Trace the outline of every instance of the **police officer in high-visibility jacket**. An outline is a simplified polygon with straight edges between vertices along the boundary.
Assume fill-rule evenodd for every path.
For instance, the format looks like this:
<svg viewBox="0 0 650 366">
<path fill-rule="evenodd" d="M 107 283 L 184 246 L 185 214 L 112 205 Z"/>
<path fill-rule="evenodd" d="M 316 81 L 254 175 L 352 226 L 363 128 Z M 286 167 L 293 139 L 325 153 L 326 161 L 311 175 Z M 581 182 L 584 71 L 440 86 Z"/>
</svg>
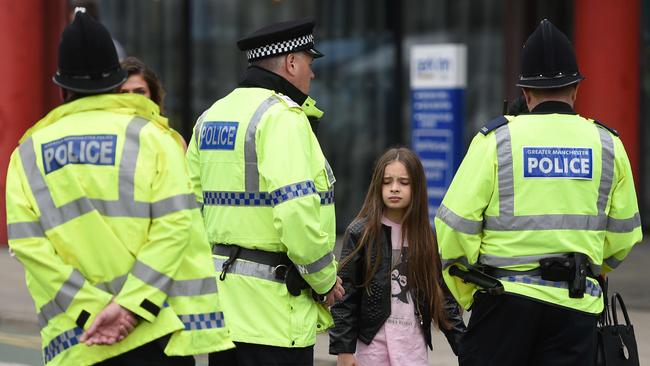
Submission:
<svg viewBox="0 0 650 366">
<path fill-rule="evenodd" d="M 63 33 L 59 51 L 59 68 L 53 79 L 62 89 L 65 103 L 52 111 L 25 134 L 11 157 L 7 178 L 6 193 L 9 245 L 25 268 L 27 285 L 35 304 L 41 329 L 43 359 L 46 365 L 195 365 L 192 355 L 232 348 L 217 295 L 217 283 L 200 211 L 193 197 L 188 170 L 180 144 L 176 143 L 166 119 L 160 116 L 158 106 L 141 95 L 109 94 L 127 78 L 126 72 L 120 68 L 110 35 L 106 29 L 81 10 Z"/>
<path fill-rule="evenodd" d="M 438 211 L 435 221 L 444 270 L 443 276 L 451 291 L 463 307 L 472 311 L 468 329 L 460 349 L 460 365 L 593 365 L 597 316 L 603 309 L 602 290 L 596 278 L 619 265 L 642 235 L 632 172 L 624 147 L 616 132 L 597 121 L 580 116 L 572 108 L 582 79 L 571 44 L 565 35 L 547 20 L 543 20 L 525 43 L 522 53 L 522 71 L 517 85 L 522 88 L 530 113 L 499 117 L 486 124 L 475 137 Z M 492 295 L 449 274 L 452 267 L 462 270 L 479 270 L 499 280 L 506 292 L 501 295 Z"/>
<path fill-rule="evenodd" d="M 333 249 L 335 241 L 334 176 L 310 124 L 312 118 L 315 124 L 322 114 L 308 94 L 313 73 L 310 67 L 313 59 L 322 56 L 314 47 L 313 24 L 309 19 L 272 24 L 237 42 L 251 64 L 238 88 L 214 104 L 198 118 L 187 153 L 196 195 L 202 205 L 209 239 L 213 247 L 224 309 L 236 348 L 230 351 L 210 354 L 210 364 L 246 365 L 279 364 L 312 365 L 315 333 L 331 326 L 332 320 L 326 306 L 342 296 L 343 290 L 337 277 Z"/>
</svg>

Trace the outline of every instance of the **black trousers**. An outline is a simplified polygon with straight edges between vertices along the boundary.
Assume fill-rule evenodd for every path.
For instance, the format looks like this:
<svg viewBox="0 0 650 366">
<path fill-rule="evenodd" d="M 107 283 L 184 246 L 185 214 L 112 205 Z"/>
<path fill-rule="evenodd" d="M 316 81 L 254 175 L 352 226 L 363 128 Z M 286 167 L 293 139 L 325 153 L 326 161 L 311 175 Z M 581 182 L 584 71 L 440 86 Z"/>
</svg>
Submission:
<svg viewBox="0 0 650 366">
<path fill-rule="evenodd" d="M 313 366 L 313 346 L 302 348 L 288 348 L 235 342 L 236 348 L 225 351 L 209 354 L 209 366 Z"/>
<path fill-rule="evenodd" d="M 97 366 L 195 366 L 195 360 L 193 356 L 168 356 L 164 354 L 164 348 L 167 342 L 167 337 L 162 338 L 146 344 L 127 352 L 112 358 L 108 359 L 94 365 Z"/>
<path fill-rule="evenodd" d="M 466 334 L 461 343 L 459 353 L 459 366 L 485 365 L 506 366 L 511 365 L 544 366 L 548 365 L 559 366 L 592 366 L 594 362 L 597 316 L 539 302 L 526 298 L 507 294 L 495 296 L 477 292 Z"/>
</svg>

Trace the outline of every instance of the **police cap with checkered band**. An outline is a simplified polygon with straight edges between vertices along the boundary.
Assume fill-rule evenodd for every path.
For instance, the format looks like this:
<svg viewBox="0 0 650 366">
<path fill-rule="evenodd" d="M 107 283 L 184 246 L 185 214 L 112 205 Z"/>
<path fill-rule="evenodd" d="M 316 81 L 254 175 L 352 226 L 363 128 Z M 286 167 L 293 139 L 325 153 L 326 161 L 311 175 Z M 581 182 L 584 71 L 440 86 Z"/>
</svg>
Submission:
<svg viewBox="0 0 650 366">
<path fill-rule="evenodd" d="M 321 57 L 324 55 L 314 48 L 314 39 L 313 35 L 314 21 L 311 19 L 301 19 L 277 23 L 264 27 L 241 39 L 237 43 L 238 48 L 246 53 L 247 58 L 250 63 L 268 57 L 301 51 L 306 52 L 315 58 Z"/>
</svg>

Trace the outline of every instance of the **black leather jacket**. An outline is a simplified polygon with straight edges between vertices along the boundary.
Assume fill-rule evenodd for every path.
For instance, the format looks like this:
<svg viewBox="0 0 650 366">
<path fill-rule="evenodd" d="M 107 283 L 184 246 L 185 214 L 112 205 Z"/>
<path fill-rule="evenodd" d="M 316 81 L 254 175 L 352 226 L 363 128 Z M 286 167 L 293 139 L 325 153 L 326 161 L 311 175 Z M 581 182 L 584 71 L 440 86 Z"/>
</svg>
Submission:
<svg viewBox="0 0 650 366">
<path fill-rule="evenodd" d="M 367 344 L 371 343 L 376 334 L 389 316 L 391 311 L 391 283 L 390 276 L 392 261 L 391 228 L 382 224 L 384 234 L 381 241 L 382 249 L 382 259 L 379 267 L 369 284 L 370 292 L 358 286 L 363 283 L 365 248 L 359 251 L 355 256 L 345 267 L 341 269 L 339 275 L 342 279 L 345 290 L 345 297 L 330 309 L 334 318 L 335 326 L 329 332 L 330 339 L 329 354 L 355 353 L 357 339 Z M 450 330 L 442 329 L 453 351 L 457 354 L 458 344 L 466 329 L 458 304 L 446 290 L 446 295 L 444 301 L 445 307 L 451 326 Z M 356 247 L 365 226 L 365 220 L 357 220 L 348 229 L 348 233 L 342 247 L 341 258 L 347 257 Z M 431 327 L 432 319 L 423 299 L 419 299 L 415 310 L 423 331 L 425 343 L 431 348 Z M 376 260 L 376 253 L 372 253 L 372 259 Z"/>
</svg>

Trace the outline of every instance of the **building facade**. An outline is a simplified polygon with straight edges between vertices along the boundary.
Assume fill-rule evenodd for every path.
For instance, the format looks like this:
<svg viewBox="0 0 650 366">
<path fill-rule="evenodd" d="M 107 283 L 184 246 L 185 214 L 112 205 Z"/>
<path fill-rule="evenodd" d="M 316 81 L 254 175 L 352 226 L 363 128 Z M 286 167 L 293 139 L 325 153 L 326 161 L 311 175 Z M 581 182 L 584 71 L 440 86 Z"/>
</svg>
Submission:
<svg viewBox="0 0 650 366">
<path fill-rule="evenodd" d="M 371 175 L 373 162 L 387 146 L 410 143 L 409 50 L 416 44 L 461 43 L 467 46 L 467 81 L 462 140 L 465 148 L 483 123 L 501 114 L 504 99 L 512 100 L 519 92 L 515 85 L 518 73 L 521 45 L 540 20 L 546 17 L 573 39 L 581 71 L 587 78 L 580 87 L 577 109 L 581 114 L 599 119 L 620 131 L 635 171 L 644 227 L 650 224 L 650 161 L 642 158 L 649 147 L 650 130 L 642 123 L 650 114 L 650 63 L 646 60 L 650 54 L 650 5 L 648 1 L 628 0 L 624 2 L 543 0 L 288 0 L 99 0 L 100 19 L 130 55 L 138 57 L 158 73 L 167 92 L 165 104 L 171 124 L 189 140 L 195 119 L 215 101 L 236 87 L 246 66 L 245 56 L 236 49 L 236 39 L 268 23 L 304 17 L 313 17 L 317 24 L 315 31 L 317 48 L 327 56 L 314 62 L 315 79 L 311 94 L 325 114 L 317 135 L 337 177 L 336 195 L 339 232 L 343 230 L 360 207 Z M 41 96 L 38 112 L 42 115 L 55 104 L 55 88 L 47 83 L 57 63 L 51 42 L 56 43 L 67 18 L 68 0 L 5 3 L 0 20 L 2 27 L 24 27 L 10 12 L 19 14 L 36 13 L 44 25 L 22 40 L 3 39 L 4 48 L 20 51 L 38 48 L 43 61 L 34 65 L 21 65 L 18 58 L 6 67 L 22 69 L 23 74 L 39 69 L 30 87 L 49 91 L 48 97 Z M 4 134 L 0 155 L 1 171 L 5 174 L 8 157 L 21 133 L 39 117 L 34 111 L 24 112 L 20 108 L 33 108 L 29 101 L 9 104 L 15 93 L 3 92 L 1 111 L 11 107 L 13 114 L 2 114 L 2 122 L 10 131 Z M 0 242 L 6 242 L 6 233 L 0 233 Z M 38 47 L 31 46 L 36 39 Z"/>
</svg>

